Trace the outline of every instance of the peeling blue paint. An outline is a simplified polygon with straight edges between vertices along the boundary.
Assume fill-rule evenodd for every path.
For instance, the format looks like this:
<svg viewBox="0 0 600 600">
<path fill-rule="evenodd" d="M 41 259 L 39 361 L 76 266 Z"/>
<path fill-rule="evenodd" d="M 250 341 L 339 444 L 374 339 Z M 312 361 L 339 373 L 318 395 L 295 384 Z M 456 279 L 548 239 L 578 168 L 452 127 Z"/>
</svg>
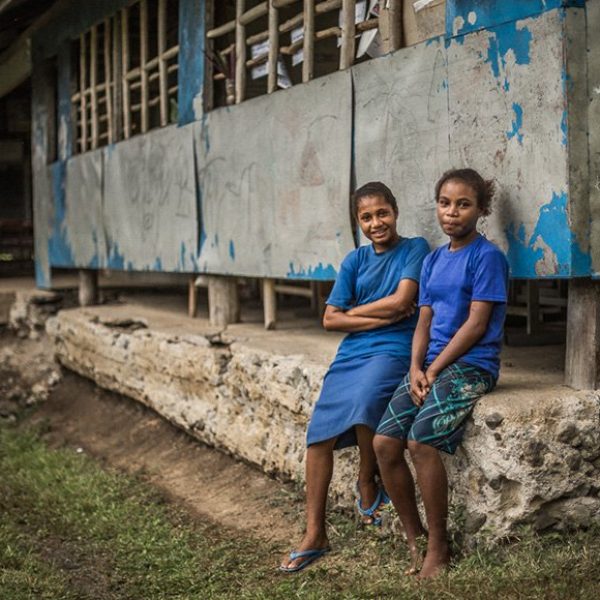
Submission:
<svg viewBox="0 0 600 600">
<path fill-rule="evenodd" d="M 179 4 L 179 55 L 178 122 L 180 126 L 193 122 L 196 118 L 194 104 L 196 97 L 201 97 L 204 83 L 204 54 L 205 22 L 204 16 L 205 12 L 204 2 L 200 2 L 188 0 L 181 0 Z"/>
<path fill-rule="evenodd" d="M 521 130 L 523 123 L 523 110 L 520 104 L 516 103 L 513 103 L 512 107 L 515 114 L 515 118 L 512 123 L 512 130 L 507 131 L 507 138 L 511 139 L 516 136 L 518 141 L 522 146 L 523 139 L 523 135 Z"/>
<path fill-rule="evenodd" d="M 502 24 L 535 16 L 562 7 L 585 7 L 585 0 L 454 0 L 447 0 L 446 7 L 446 37 L 453 37 L 454 24 L 456 19 L 462 19 L 463 24 L 458 35 L 462 35 L 483 29 L 488 29 Z M 469 15 L 472 11 L 477 16 L 473 23 L 469 23 Z"/>
<path fill-rule="evenodd" d="M 337 272 L 331 263 L 326 266 L 320 263 L 314 267 L 310 266 L 306 269 L 302 267 L 297 270 L 291 261 L 289 264 L 289 270 L 285 277 L 292 279 L 325 280 L 333 280 L 336 278 Z"/>
<path fill-rule="evenodd" d="M 235 249 L 233 240 L 230 240 L 229 245 L 229 255 L 231 259 L 231 260 L 235 261 Z"/>
<path fill-rule="evenodd" d="M 72 250 L 67 240 L 65 227 L 66 207 L 65 181 L 66 177 L 66 162 L 59 161 L 50 166 L 52 181 L 52 192 L 53 208 L 52 231 L 49 241 L 49 262 L 51 266 L 64 267 L 70 267 L 75 265 Z"/>
<path fill-rule="evenodd" d="M 568 140 L 568 120 L 567 122 L 568 115 L 567 110 L 564 109 L 560 127 L 562 133 L 561 144 L 566 147 Z"/>
<path fill-rule="evenodd" d="M 45 289 L 50 288 L 51 282 L 49 276 L 48 270 L 44 268 L 39 260 L 35 258 L 34 262 L 35 268 L 35 275 L 36 287 Z"/>
<path fill-rule="evenodd" d="M 125 259 L 124 255 L 120 253 L 118 243 L 115 242 L 114 244 L 110 244 L 108 254 L 107 260 L 107 264 L 108 268 L 116 270 L 125 270 Z"/>
<path fill-rule="evenodd" d="M 517 231 L 515 225 L 510 225 L 505 231 L 509 246 L 507 255 L 511 268 L 511 276 L 528 278 L 589 276 L 591 271 L 591 259 L 589 253 L 583 252 L 569 226 L 567 205 L 568 201 L 567 192 L 559 194 L 554 193 L 551 202 L 541 207 L 535 229 L 527 241 L 524 224 Z M 544 259 L 544 249 L 540 246 L 541 242 L 553 252 L 556 265 L 554 272 L 544 273 L 536 273 L 536 264 Z"/>
<path fill-rule="evenodd" d="M 491 36 L 488 43 L 488 53 L 486 61 L 489 63 L 493 74 L 496 78 L 500 77 L 500 67 L 501 65 L 503 72 L 506 66 L 506 58 L 509 51 L 513 51 L 515 58 L 516 64 L 523 65 L 530 63 L 530 44 L 532 40 L 532 35 L 530 31 L 527 27 L 517 27 L 517 23 L 513 22 L 490 29 Z"/>
<path fill-rule="evenodd" d="M 160 257 L 156 257 L 155 260 L 154 264 L 151 270 L 158 271 L 162 271 L 162 262 Z"/>
</svg>

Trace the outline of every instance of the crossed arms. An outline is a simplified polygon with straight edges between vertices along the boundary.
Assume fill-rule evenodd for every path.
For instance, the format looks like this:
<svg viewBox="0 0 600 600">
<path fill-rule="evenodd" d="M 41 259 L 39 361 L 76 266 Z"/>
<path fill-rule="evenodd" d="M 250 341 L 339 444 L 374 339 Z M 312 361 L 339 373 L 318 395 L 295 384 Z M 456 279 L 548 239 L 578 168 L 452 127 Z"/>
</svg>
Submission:
<svg viewBox="0 0 600 600">
<path fill-rule="evenodd" d="M 327 305 L 323 319 L 323 325 L 326 330 L 340 331 L 349 333 L 366 331 L 376 329 L 396 322 L 413 314 L 416 308 L 415 300 L 418 289 L 418 283 L 411 279 L 401 279 L 397 289 L 393 294 L 367 304 L 356 306 L 348 310 L 344 310 L 338 307 Z"/>
</svg>

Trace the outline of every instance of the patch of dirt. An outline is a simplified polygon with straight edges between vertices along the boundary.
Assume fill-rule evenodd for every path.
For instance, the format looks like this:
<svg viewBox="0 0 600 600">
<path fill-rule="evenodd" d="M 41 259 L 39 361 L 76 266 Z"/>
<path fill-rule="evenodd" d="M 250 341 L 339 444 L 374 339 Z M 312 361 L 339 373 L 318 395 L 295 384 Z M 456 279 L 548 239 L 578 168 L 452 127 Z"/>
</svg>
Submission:
<svg viewBox="0 0 600 600">
<path fill-rule="evenodd" d="M 7 332 L 0 334 L 0 375 L 2 398 L 14 395 L 40 405 L 27 422 L 44 423 L 45 438 L 50 446 L 79 448 L 110 466 L 131 474 L 141 474 L 171 501 L 182 506 L 193 516 L 232 527 L 272 544 L 276 553 L 284 550 L 301 536 L 302 503 L 293 487 L 273 480 L 254 468 L 202 444 L 176 428 L 146 407 L 130 399 L 99 388 L 92 382 L 63 369 L 54 363 L 50 341 L 44 335 L 38 340 L 20 339 Z M 44 385 L 44 392 L 32 399 L 31 387 Z M 15 411 L 20 407 L 20 400 L 16 400 Z"/>
</svg>

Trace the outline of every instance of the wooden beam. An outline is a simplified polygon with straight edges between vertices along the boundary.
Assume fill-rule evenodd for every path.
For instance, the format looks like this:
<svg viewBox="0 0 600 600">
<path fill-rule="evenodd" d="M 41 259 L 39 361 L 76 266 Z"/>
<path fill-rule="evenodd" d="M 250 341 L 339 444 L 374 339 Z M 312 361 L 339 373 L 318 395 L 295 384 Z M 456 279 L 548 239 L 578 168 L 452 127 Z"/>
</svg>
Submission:
<svg viewBox="0 0 600 600">
<path fill-rule="evenodd" d="M 197 314 L 197 298 L 196 275 L 190 275 L 188 282 L 188 316 L 191 318 L 195 318 Z"/>
<path fill-rule="evenodd" d="M 98 57 L 97 48 L 97 26 L 92 26 L 90 33 L 90 77 L 91 99 L 91 148 L 95 150 L 98 146 L 99 123 L 98 118 L 97 76 L 97 55 Z"/>
<path fill-rule="evenodd" d="M 314 41 L 315 19 L 314 0 L 304 0 L 303 20 L 304 24 L 303 51 L 302 80 L 304 83 L 312 80 L 314 73 Z"/>
<path fill-rule="evenodd" d="M 231 323 L 239 322 L 240 310 L 239 299 L 237 287 L 237 281 L 235 277 L 215 276 L 208 276 L 208 290 L 209 320 L 212 326 L 221 327 L 225 327 Z"/>
<path fill-rule="evenodd" d="M 269 9 L 268 8 L 268 1 L 264 1 L 259 4 L 244 12 L 239 18 L 239 23 L 245 26 L 248 25 L 257 19 L 267 14 Z"/>
<path fill-rule="evenodd" d="M 98 273 L 96 270 L 86 269 L 84 270 L 79 270 L 79 281 L 78 298 L 80 306 L 88 306 L 97 304 L 99 299 L 98 288 Z"/>
<path fill-rule="evenodd" d="M 222 36 L 228 33 L 232 32 L 236 30 L 236 20 L 232 20 L 216 28 L 212 29 L 207 32 L 207 38 L 211 40 Z"/>
<path fill-rule="evenodd" d="M 140 0 L 139 8 L 140 14 L 140 57 L 141 79 L 141 133 L 147 132 L 149 128 L 148 83 L 148 73 L 145 67 L 148 60 L 148 9 L 147 0 Z"/>
<path fill-rule="evenodd" d="M 113 75 L 113 143 L 122 138 L 123 134 L 123 104 L 121 59 L 120 13 L 117 13 L 113 19 L 112 59 Z"/>
<path fill-rule="evenodd" d="M 339 66 L 340 70 L 347 69 L 353 64 L 355 52 L 355 0 L 343 0 L 342 7 L 342 29 L 340 55 L 340 62 Z"/>
<path fill-rule="evenodd" d="M 240 19 L 244 12 L 245 8 L 245 0 L 236 0 L 236 43 L 235 50 L 236 54 L 235 75 L 235 100 L 236 104 L 241 103 L 245 99 L 246 77 L 246 54 L 245 31 L 245 26 L 241 24 Z"/>
<path fill-rule="evenodd" d="M 213 78 L 215 69 L 212 60 L 204 60 L 205 69 L 204 74 L 203 99 L 203 112 L 206 113 L 214 108 L 214 82 Z M 207 31 L 214 27 L 214 20 L 215 2 L 205 2 L 205 25 Z M 207 56 L 213 57 L 215 49 L 215 44 L 213 40 L 207 36 L 205 43 L 205 48 Z"/>
</svg>

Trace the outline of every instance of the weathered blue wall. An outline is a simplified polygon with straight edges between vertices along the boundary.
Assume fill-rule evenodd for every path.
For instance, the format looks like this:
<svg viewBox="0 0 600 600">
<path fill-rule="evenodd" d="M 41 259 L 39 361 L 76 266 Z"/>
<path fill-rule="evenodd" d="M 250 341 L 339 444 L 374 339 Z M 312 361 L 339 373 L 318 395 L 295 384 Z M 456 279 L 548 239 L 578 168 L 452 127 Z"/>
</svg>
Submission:
<svg viewBox="0 0 600 600">
<path fill-rule="evenodd" d="M 434 245 L 442 241 L 435 222 L 431 188 L 439 173 L 452 166 L 470 165 L 497 179 L 500 191 L 494 215 L 482 224 L 487 235 L 506 250 L 514 277 L 577 277 L 590 275 L 589 203 L 581 190 L 588 183 L 582 164 L 588 152 L 584 103 L 588 83 L 585 72 L 585 12 L 580 1 L 545 0 L 516 2 L 448 0 L 446 36 L 352 68 L 353 86 L 338 97 L 352 109 L 354 124 L 343 169 L 355 168 L 360 183 L 376 177 L 392 183 L 401 204 L 403 235 L 424 234 Z M 129 151 L 142 137 L 105 148 L 102 160 L 108 181 L 102 182 L 104 234 L 109 227 L 107 256 L 96 255 L 93 264 L 119 269 L 208 272 L 297 278 L 332 279 L 340 261 L 329 259 L 333 242 L 326 231 L 347 227 L 348 212 L 340 209 L 337 223 L 329 213 L 324 221 L 317 207 L 305 214 L 311 196 L 301 200 L 292 184 L 283 202 L 262 190 L 289 166 L 303 176 L 316 170 L 315 156 L 322 164 L 341 159 L 339 150 L 294 154 L 296 136 L 276 151 L 268 137 L 251 144 L 252 137 L 265 123 L 255 117 L 258 104 L 287 105 L 270 126 L 276 138 L 278 128 L 302 129 L 294 98 L 302 96 L 297 88 L 202 116 L 203 54 L 204 23 L 201 2 L 180 0 L 179 124 L 198 121 L 194 142 L 178 151 L 186 164 L 195 164 L 196 177 L 191 180 L 186 170 L 169 169 L 152 183 L 157 196 L 174 194 L 173 189 L 186 190 L 185 214 L 174 204 L 157 200 L 160 207 L 120 212 L 110 204 L 114 167 L 106 168 L 114 151 L 135 166 L 137 156 Z M 54 201 L 48 249 L 51 266 L 91 264 L 84 250 L 82 233 L 99 225 L 79 222 L 67 213 L 79 189 L 64 179 L 68 171 L 61 162 L 52 168 Z M 64 43 L 55 47 L 59 53 L 59 115 L 68 118 L 66 52 Z M 143 187 L 134 172 L 118 181 L 122 207 Z M 155 252 L 149 247 L 143 214 L 165 229 Z M 243 180 L 243 165 L 259 165 L 260 180 Z M 325 80 L 315 80 L 310 103 L 316 107 L 322 99 L 318 90 Z M 306 241 L 299 233 L 312 228 L 326 233 Z M 68 127 L 60 158 L 65 159 L 71 154 Z M 150 150 L 161 135 L 152 132 L 144 137 Z M 182 228 L 181 214 L 194 219 L 194 229 Z M 222 212 L 223 193 L 229 194 L 230 216 Z M 39 48 L 49 52 L 49 31 L 45 31 Z M 207 168 L 212 159 L 222 161 L 207 179 Z M 312 257 L 294 262 L 308 246 Z M 189 212 L 189 194 L 197 200 L 196 210 Z M 335 167 L 321 169 L 325 183 Z M 68 228 L 83 227 L 79 235 L 68 235 Z M 91 24 L 91 13 L 76 23 Z M 274 267 L 283 260 L 295 268 Z M 65 188 L 71 189 L 69 204 L 65 202 Z M 80 33 L 71 22 L 66 30 Z M 231 225 L 241 218 L 242 228 Z"/>
</svg>

